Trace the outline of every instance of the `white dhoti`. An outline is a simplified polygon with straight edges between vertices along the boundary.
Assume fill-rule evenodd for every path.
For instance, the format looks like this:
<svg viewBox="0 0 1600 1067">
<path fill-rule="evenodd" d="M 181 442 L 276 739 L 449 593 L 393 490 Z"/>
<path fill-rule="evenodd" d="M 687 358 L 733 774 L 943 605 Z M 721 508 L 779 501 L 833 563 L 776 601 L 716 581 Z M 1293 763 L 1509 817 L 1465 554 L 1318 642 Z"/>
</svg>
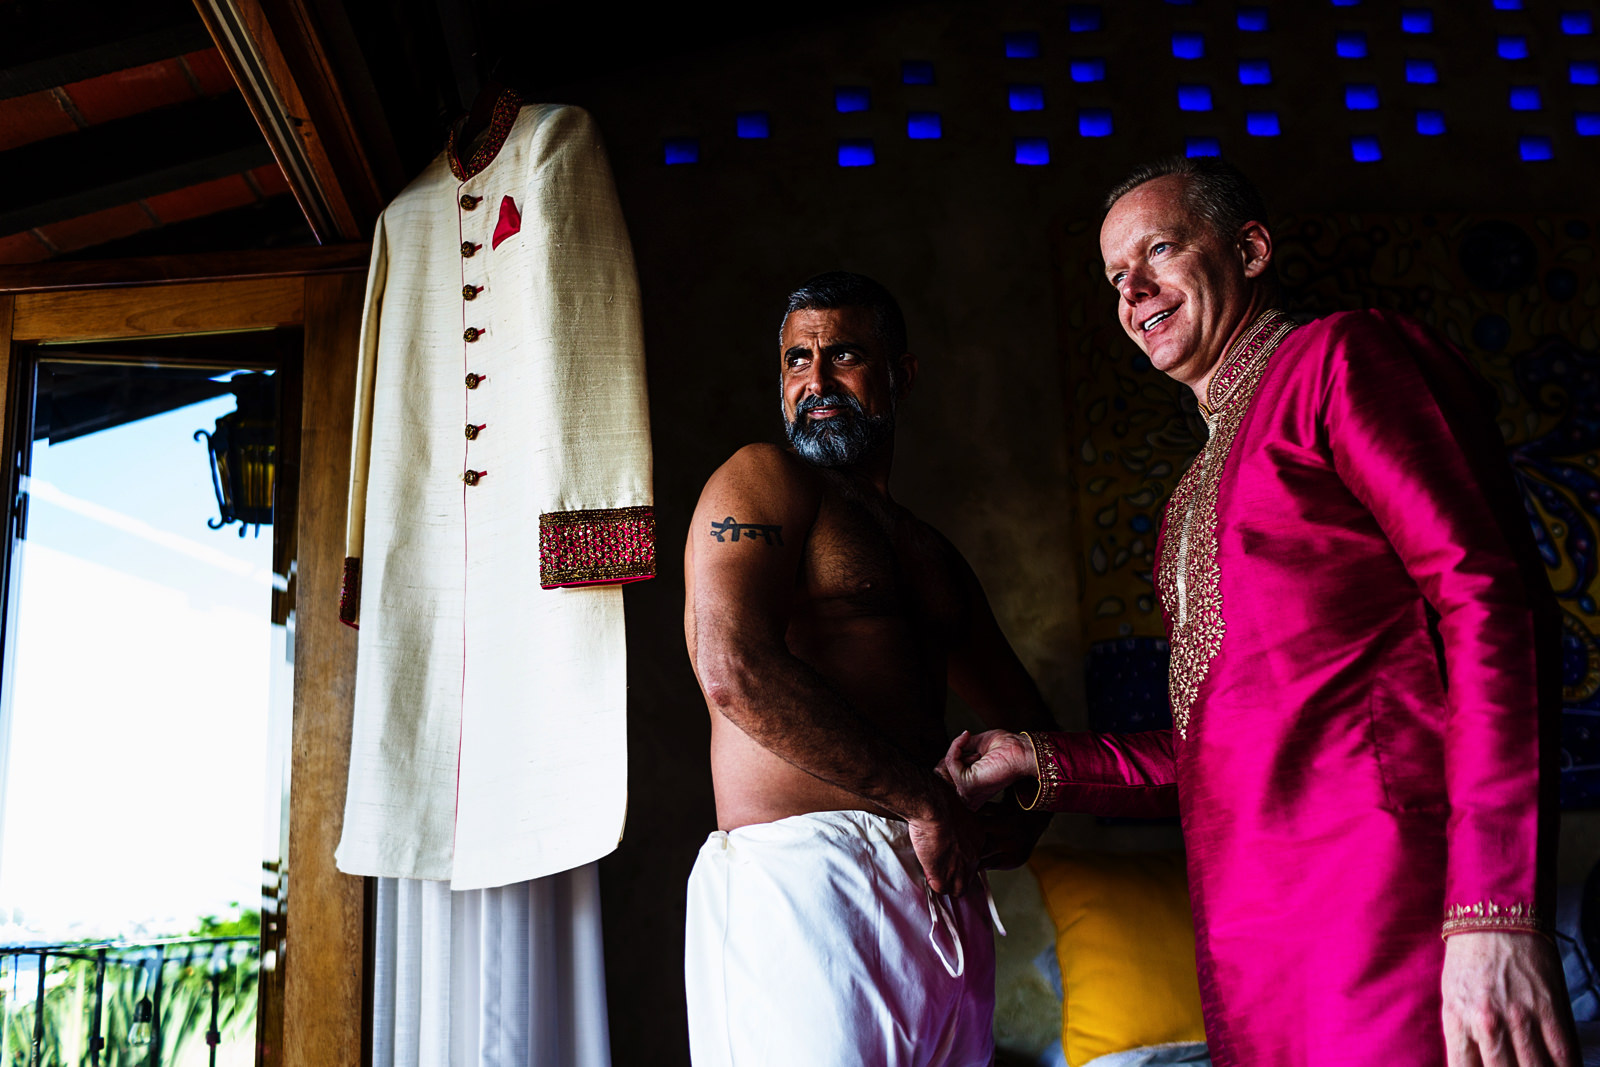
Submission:
<svg viewBox="0 0 1600 1067">
<path fill-rule="evenodd" d="M 994 944 L 982 885 L 957 900 L 928 891 L 904 822 L 852 810 L 803 815 L 711 834 L 700 852 L 688 884 L 685 976 L 692 1061 L 698 1067 L 983 1067 L 993 1056 Z"/>
</svg>

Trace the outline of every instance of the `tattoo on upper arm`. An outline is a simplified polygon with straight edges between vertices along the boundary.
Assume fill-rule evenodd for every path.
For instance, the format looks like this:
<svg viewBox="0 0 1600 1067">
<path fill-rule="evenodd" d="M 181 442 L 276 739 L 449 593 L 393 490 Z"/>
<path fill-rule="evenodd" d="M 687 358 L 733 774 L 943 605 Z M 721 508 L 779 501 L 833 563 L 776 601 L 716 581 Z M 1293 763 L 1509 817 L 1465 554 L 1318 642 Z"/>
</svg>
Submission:
<svg viewBox="0 0 1600 1067">
<path fill-rule="evenodd" d="M 746 541 L 753 541 L 759 538 L 769 545 L 783 546 L 782 525 L 770 525 L 737 522 L 731 515 L 722 520 L 711 522 L 710 536 L 720 543 L 741 541 L 741 533 Z"/>
</svg>

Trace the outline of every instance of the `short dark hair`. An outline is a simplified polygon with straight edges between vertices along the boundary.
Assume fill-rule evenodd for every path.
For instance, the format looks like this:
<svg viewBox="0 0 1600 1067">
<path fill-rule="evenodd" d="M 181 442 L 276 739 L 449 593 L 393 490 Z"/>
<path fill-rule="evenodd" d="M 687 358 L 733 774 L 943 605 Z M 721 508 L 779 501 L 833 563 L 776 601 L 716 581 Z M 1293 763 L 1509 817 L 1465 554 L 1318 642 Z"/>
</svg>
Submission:
<svg viewBox="0 0 1600 1067">
<path fill-rule="evenodd" d="M 905 320 L 898 303 L 885 287 L 867 276 L 845 271 L 832 271 L 812 276 L 788 294 L 784 318 L 795 311 L 862 308 L 872 312 L 877 339 L 886 350 L 885 355 L 892 359 L 908 351 Z"/>
<path fill-rule="evenodd" d="M 1171 176 L 1184 178 L 1184 200 L 1187 207 L 1207 222 L 1217 234 L 1230 241 L 1247 222 L 1255 221 L 1267 226 L 1267 207 L 1259 191 L 1239 169 L 1220 157 L 1191 157 L 1175 156 L 1139 166 L 1107 194 L 1102 208 L 1107 212 L 1124 196 L 1138 187 L 1156 179 Z"/>
</svg>

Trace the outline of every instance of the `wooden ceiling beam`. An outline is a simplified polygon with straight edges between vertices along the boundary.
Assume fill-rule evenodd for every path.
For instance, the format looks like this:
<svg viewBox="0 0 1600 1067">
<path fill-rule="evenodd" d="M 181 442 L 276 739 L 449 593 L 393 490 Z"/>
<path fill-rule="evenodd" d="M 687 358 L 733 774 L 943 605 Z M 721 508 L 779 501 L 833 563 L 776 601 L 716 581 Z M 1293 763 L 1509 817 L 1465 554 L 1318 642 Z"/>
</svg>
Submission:
<svg viewBox="0 0 1600 1067">
<path fill-rule="evenodd" d="M 245 106 L 232 94 L 152 111 L 14 149 L 0 156 L 0 235 L 17 233 L 273 163 L 273 156 L 261 139 Z"/>
<path fill-rule="evenodd" d="M 363 244 L 301 248 L 177 255 L 97 261 L 66 262 L 60 261 L 0 267 L 0 300 L 7 295 L 49 291 L 136 287 L 202 281 L 252 279 L 315 275 L 366 271 L 370 256 L 370 246 Z"/>
<path fill-rule="evenodd" d="M 84 0 L 56 0 L 52 3 L 0 4 L 0 101 L 209 48 L 212 43 L 203 25 L 194 18 L 191 6 L 181 0 L 144 0 L 114 4 Z"/>
<path fill-rule="evenodd" d="M 330 0 L 193 0 L 223 56 L 319 242 L 360 240 L 369 237 L 378 214 L 403 181 L 399 160 L 375 90 L 341 5 Z"/>
</svg>

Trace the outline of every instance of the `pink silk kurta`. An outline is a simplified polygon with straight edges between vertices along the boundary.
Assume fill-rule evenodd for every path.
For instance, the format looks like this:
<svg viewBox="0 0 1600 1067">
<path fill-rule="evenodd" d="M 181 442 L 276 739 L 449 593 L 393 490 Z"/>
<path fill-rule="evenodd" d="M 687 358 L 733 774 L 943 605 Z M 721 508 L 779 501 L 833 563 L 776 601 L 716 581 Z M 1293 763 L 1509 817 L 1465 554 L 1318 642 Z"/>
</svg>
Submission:
<svg viewBox="0 0 1600 1067">
<path fill-rule="evenodd" d="M 1173 730 L 1124 735 L 1054 734 L 1037 738 L 1043 807 L 1111 814 L 1180 813 L 1185 836 L 1208 1042 L 1217 1067 L 1444 1064 L 1440 987 L 1444 932 L 1546 929 L 1552 910 L 1554 720 L 1548 661 L 1536 665 L 1535 648 L 1549 638 L 1554 608 L 1479 380 L 1462 358 L 1412 321 L 1386 312 L 1348 312 L 1299 327 L 1270 312 L 1231 350 L 1211 383 L 1211 438 L 1169 501 L 1158 551 L 1158 582 L 1172 650 Z"/>
</svg>

